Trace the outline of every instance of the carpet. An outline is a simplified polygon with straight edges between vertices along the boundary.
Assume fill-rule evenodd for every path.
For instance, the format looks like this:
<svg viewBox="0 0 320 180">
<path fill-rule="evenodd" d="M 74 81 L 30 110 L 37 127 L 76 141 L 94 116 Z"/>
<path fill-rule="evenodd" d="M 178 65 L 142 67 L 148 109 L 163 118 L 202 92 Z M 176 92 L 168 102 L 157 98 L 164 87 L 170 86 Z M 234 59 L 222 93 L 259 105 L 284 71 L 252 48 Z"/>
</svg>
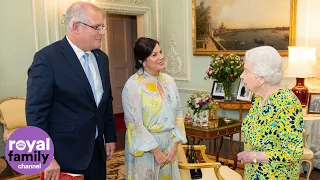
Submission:
<svg viewBox="0 0 320 180">
<path fill-rule="evenodd" d="M 118 151 L 116 152 L 115 152 L 110 161 L 107 161 L 107 179 L 110 180 L 125 180 L 125 155 L 124 151 Z M 245 170 L 241 168 L 237 168 L 235 171 L 241 175 L 243 178 L 244 171 Z M 300 180 L 306 180 L 306 178 L 304 177 L 300 177 Z M 311 177 L 310 180 L 312 180 Z"/>
<path fill-rule="evenodd" d="M 244 175 L 244 169 L 240 168 L 236 168 L 236 170 L 234 170 L 238 173 L 243 177 Z M 300 180 L 306 180 L 306 178 L 304 177 L 300 177 Z M 314 179 L 308 178 L 311 180 L 312 180 Z M 302 174 L 302 176 L 303 176 L 303 175 Z"/>
<path fill-rule="evenodd" d="M 117 151 L 119 152 L 115 152 L 111 159 L 112 160 L 107 161 L 107 179 L 110 180 L 125 180 L 126 176 L 125 167 L 125 155 L 124 151 Z"/>
</svg>

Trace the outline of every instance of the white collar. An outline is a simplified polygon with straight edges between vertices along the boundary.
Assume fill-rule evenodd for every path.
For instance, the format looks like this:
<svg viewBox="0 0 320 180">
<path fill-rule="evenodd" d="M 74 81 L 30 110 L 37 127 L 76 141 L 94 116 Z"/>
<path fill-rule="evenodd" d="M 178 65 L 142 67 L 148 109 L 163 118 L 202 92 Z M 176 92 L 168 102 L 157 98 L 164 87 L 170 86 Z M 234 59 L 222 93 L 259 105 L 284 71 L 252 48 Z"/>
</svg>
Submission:
<svg viewBox="0 0 320 180">
<path fill-rule="evenodd" d="M 68 37 L 67 35 L 66 38 L 69 43 L 77 56 L 79 60 L 82 58 L 85 52 L 82 50 L 76 46 L 76 45 L 72 43 Z M 88 53 L 90 57 L 91 51 L 87 51 L 89 52 L 86 52 L 87 53 Z"/>
</svg>

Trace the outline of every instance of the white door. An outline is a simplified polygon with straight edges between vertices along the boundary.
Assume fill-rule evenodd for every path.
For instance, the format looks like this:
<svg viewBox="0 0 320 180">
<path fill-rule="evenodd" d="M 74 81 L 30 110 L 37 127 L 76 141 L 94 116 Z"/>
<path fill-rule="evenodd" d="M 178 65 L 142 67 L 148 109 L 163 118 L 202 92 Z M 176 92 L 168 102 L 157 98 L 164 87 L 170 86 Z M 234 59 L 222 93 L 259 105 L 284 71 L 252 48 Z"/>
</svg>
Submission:
<svg viewBox="0 0 320 180">
<path fill-rule="evenodd" d="M 107 38 L 107 44 L 108 52 L 110 67 L 110 74 L 111 84 L 113 99 L 113 110 L 114 114 L 122 113 L 123 111 L 121 96 L 123 88 L 125 83 L 128 79 L 134 72 L 133 44 L 136 40 L 137 36 L 137 24 L 136 17 L 123 15 L 106 14 Z"/>
</svg>

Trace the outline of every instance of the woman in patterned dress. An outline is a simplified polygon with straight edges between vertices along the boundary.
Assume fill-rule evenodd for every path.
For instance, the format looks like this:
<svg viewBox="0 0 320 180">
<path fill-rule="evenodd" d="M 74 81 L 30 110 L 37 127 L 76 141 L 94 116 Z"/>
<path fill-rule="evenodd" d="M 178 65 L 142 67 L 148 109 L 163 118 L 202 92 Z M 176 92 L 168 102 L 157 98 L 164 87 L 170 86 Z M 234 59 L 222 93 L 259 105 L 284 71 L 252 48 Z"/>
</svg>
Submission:
<svg viewBox="0 0 320 180">
<path fill-rule="evenodd" d="M 157 41 L 149 38 L 142 37 L 137 40 L 135 44 L 134 51 L 136 66 L 138 72 L 131 76 L 126 83 L 122 93 L 122 100 L 127 130 L 126 133 L 125 151 L 126 155 L 126 180 L 180 180 L 178 165 L 177 161 L 175 157 L 178 144 L 187 142 L 185 132 L 181 106 L 178 91 L 175 83 L 172 77 L 159 71 L 164 70 L 164 56 Z"/>
<path fill-rule="evenodd" d="M 252 102 L 252 106 L 248 114 L 242 124 L 242 129 L 244 141 L 244 151 L 238 154 L 238 160 L 242 161 L 245 165 L 244 179 L 249 180 L 263 180 L 267 179 L 284 180 L 288 179 L 293 180 L 298 180 L 300 163 L 303 153 L 303 141 L 302 137 L 303 125 L 302 108 L 299 100 L 289 88 L 280 86 L 282 78 L 282 61 L 281 57 L 275 49 L 269 46 L 262 46 L 247 51 L 245 55 L 245 60 L 244 71 L 241 77 L 244 81 L 245 87 L 255 94 Z"/>
</svg>

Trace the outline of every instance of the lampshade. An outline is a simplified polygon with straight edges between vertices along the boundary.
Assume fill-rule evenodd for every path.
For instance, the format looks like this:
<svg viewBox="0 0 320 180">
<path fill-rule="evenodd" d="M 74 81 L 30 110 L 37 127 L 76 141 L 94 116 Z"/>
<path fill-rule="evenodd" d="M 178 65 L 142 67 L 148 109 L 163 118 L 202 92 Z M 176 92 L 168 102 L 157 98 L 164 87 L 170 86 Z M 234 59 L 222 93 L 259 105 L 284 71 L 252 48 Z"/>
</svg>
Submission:
<svg viewBox="0 0 320 180">
<path fill-rule="evenodd" d="M 293 46 L 289 46 L 288 49 L 289 49 L 288 64 L 287 68 L 284 72 L 284 76 L 289 77 L 303 78 L 310 77 L 315 77 L 320 76 L 320 68 L 317 66 L 316 61 L 316 47 L 305 47 Z"/>
</svg>

